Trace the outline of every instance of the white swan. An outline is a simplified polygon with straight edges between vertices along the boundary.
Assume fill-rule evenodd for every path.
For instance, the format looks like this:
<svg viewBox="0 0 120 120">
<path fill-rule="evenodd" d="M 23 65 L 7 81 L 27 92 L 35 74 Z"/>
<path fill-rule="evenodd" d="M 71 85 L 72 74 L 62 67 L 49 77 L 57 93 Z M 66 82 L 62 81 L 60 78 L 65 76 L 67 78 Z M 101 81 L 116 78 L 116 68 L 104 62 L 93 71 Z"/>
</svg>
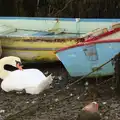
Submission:
<svg viewBox="0 0 120 120">
<path fill-rule="evenodd" d="M 15 90 L 13 91 L 20 91 L 24 90 L 27 92 L 25 93 L 34 94 L 38 94 L 44 90 L 49 88 L 49 87 L 53 80 L 51 75 L 50 75 L 47 77 L 40 71 L 37 69 L 27 69 L 21 70 L 22 69 L 21 66 L 21 62 L 20 58 L 12 56 L 8 56 L 10 57 L 5 57 L 0 60 L 0 78 L 4 79 L 3 80 L 1 84 L 1 88 L 5 91 L 7 92 Z M 11 65 L 15 67 L 18 67 L 20 70 L 16 70 L 12 72 L 5 70 L 4 67 L 5 64 L 7 64 Z"/>
</svg>

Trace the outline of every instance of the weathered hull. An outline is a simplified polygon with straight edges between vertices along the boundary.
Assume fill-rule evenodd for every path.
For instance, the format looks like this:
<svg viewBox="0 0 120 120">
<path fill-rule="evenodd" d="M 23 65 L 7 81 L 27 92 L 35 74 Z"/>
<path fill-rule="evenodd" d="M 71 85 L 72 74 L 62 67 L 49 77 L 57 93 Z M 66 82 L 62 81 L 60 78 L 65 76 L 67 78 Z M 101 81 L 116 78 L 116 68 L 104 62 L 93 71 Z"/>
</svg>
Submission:
<svg viewBox="0 0 120 120">
<path fill-rule="evenodd" d="M 108 61 L 118 53 L 120 52 L 120 42 L 115 42 L 117 43 L 103 43 L 94 45 L 82 46 L 74 48 L 69 49 L 63 52 L 57 53 L 57 55 L 59 59 L 63 64 L 70 75 L 70 76 L 75 77 L 82 76 L 86 75 L 94 70 L 98 67 L 102 65 L 103 64 Z M 96 77 L 112 75 L 114 72 L 114 65 L 113 67 L 112 62 L 110 62 L 99 70 L 95 72 L 94 72 L 90 75 L 87 77 Z M 89 52 L 94 52 L 98 51 L 96 52 L 98 53 L 90 56 L 87 56 L 84 51 L 84 49 L 88 49 Z M 93 48 L 95 51 L 92 50 Z M 91 51 L 90 50 L 91 48 Z"/>
<path fill-rule="evenodd" d="M 0 17 L 0 40 L 2 40 L 3 56 L 9 56 L 11 55 L 18 56 L 22 59 L 26 61 L 56 61 L 57 59 L 54 53 L 54 51 L 63 47 L 72 46 L 70 45 L 76 44 L 76 40 L 83 34 L 87 33 L 97 28 L 99 28 L 103 27 L 108 28 L 110 24 L 115 23 L 120 21 L 120 19 L 96 19 L 70 18 L 53 18 L 25 17 Z"/>
<path fill-rule="evenodd" d="M 69 46 L 77 43 L 77 38 L 63 39 L 54 39 L 50 38 L 52 39 L 39 38 L 35 38 L 23 37 L 25 38 L 20 37 L 16 38 L 16 37 L 11 38 L 9 37 L 7 38 L 3 37 L 5 38 L 0 38 L 0 39 L 2 43 L 2 47 L 3 51 L 2 55 L 5 56 L 9 56 L 11 55 L 20 57 L 23 60 L 29 62 L 35 62 L 40 61 L 38 62 L 43 61 L 41 62 L 46 61 L 44 62 L 49 61 L 50 62 L 55 61 L 57 61 L 58 60 L 54 52 L 56 52 L 54 51 L 63 47 Z"/>
<path fill-rule="evenodd" d="M 90 39 L 90 40 L 83 43 L 81 43 L 77 45 L 71 46 L 64 48 L 61 49 L 56 52 L 56 54 L 58 58 L 63 64 L 70 75 L 73 77 L 83 76 L 88 74 L 94 72 L 87 77 L 95 77 L 106 76 L 114 74 L 114 66 L 112 63 L 112 61 L 107 64 L 100 69 L 97 70 L 97 71 L 93 72 L 95 69 L 98 68 L 105 63 L 115 56 L 117 54 L 120 52 L 120 28 L 117 29 L 113 30 L 112 30 L 108 32 L 103 34 L 100 36 L 93 38 L 95 39 Z"/>
</svg>

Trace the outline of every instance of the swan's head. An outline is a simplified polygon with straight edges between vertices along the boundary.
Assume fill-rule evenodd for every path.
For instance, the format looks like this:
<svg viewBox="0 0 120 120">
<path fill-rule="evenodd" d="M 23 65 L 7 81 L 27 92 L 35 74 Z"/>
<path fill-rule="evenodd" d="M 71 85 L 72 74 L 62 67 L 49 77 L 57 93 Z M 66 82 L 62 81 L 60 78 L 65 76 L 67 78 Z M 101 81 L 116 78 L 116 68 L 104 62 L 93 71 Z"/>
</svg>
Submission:
<svg viewBox="0 0 120 120">
<path fill-rule="evenodd" d="M 11 65 L 18 68 L 20 70 L 22 70 L 22 66 L 21 59 L 19 57 L 11 56 L 7 56 L 9 57 L 5 57 L 0 60 L 1 62 L 2 60 L 2 63 Z"/>
</svg>

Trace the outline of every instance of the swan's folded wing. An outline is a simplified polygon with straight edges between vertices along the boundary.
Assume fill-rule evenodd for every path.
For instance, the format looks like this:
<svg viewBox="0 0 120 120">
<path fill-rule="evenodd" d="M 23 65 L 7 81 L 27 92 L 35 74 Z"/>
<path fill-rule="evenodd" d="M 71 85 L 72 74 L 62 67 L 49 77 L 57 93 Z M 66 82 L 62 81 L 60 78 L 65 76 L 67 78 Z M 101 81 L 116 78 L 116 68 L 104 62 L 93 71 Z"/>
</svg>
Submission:
<svg viewBox="0 0 120 120">
<path fill-rule="evenodd" d="M 31 86 L 30 88 L 30 86 L 25 88 L 26 92 L 26 93 L 33 94 L 38 94 L 45 90 L 46 89 L 48 89 L 53 80 L 52 76 L 50 74 L 47 78 L 46 76 L 46 79 L 41 80 L 41 82 L 35 86 Z"/>
</svg>

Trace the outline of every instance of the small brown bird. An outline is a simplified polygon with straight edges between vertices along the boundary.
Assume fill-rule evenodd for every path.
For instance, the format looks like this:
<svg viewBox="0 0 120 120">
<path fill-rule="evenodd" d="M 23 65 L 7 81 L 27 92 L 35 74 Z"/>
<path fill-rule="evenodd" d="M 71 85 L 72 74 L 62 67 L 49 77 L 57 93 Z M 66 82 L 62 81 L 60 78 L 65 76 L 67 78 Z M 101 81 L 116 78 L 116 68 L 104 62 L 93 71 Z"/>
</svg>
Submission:
<svg viewBox="0 0 120 120">
<path fill-rule="evenodd" d="M 78 116 L 76 120 L 100 120 L 101 118 L 99 113 L 98 112 L 98 103 L 97 102 L 93 102 L 89 104 L 82 109 Z"/>
</svg>

